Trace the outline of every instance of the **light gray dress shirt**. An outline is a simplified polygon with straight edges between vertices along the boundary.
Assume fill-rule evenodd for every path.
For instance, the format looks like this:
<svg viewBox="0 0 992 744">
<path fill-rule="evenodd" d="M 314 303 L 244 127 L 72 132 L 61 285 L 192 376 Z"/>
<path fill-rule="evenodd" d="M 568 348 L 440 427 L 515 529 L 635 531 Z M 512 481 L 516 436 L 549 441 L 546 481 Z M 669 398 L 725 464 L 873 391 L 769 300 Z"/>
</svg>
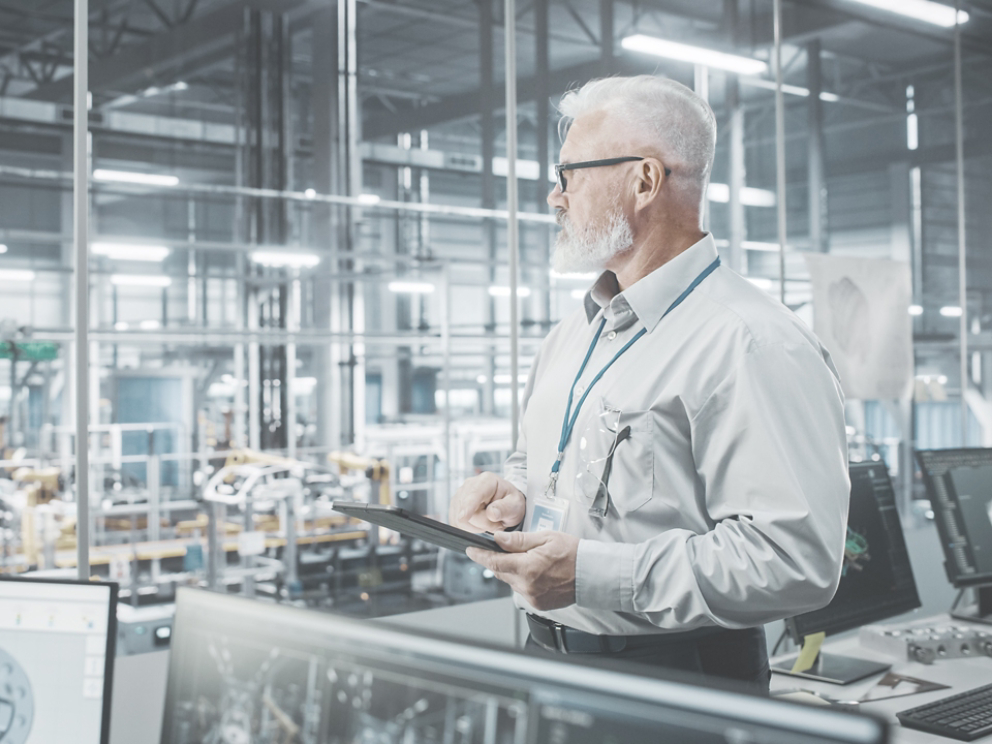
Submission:
<svg viewBox="0 0 992 744">
<path fill-rule="evenodd" d="M 591 633 L 628 635 L 686 630 L 702 626 L 749 627 L 819 608 L 831 600 L 840 578 L 849 496 L 848 463 L 842 392 L 833 364 L 816 337 L 786 308 L 727 267 L 720 266 L 663 320 L 666 309 L 718 255 L 713 238 L 709 236 L 621 293 L 612 272 L 605 272 L 586 296 L 583 307 L 563 320 L 546 338 L 529 374 L 517 451 L 506 462 L 503 474 L 527 496 L 527 528 L 537 499 L 546 493 L 570 389 L 602 318 L 606 325 L 574 393 L 576 401 L 601 368 L 643 327 L 648 331 L 603 376 L 584 403 L 562 460 L 556 494 L 570 503 L 563 530 L 580 538 L 576 570 L 576 603 L 567 608 L 538 613 L 517 595 L 517 607 Z M 603 475 L 612 449 L 612 469 L 603 489 Z"/>
</svg>

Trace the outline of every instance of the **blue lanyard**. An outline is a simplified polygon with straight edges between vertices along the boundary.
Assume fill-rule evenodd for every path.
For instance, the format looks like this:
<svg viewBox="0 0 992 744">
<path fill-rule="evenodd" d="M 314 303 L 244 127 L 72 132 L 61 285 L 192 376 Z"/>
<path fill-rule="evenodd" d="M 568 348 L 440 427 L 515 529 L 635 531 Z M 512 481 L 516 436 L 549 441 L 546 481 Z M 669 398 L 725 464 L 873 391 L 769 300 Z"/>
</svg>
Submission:
<svg viewBox="0 0 992 744">
<path fill-rule="evenodd" d="M 617 352 L 592 380 L 579 400 L 572 415 L 572 406 L 575 389 L 591 357 L 606 324 L 606 318 L 604 317 L 594 337 L 570 390 L 556 458 L 551 470 L 553 484 L 557 477 L 565 448 L 570 438 L 582 406 L 592 389 L 615 362 L 637 341 L 648 332 L 644 327 Z M 718 256 L 707 268 L 702 271 L 664 313 L 662 320 L 685 300 L 721 263 Z"/>
</svg>

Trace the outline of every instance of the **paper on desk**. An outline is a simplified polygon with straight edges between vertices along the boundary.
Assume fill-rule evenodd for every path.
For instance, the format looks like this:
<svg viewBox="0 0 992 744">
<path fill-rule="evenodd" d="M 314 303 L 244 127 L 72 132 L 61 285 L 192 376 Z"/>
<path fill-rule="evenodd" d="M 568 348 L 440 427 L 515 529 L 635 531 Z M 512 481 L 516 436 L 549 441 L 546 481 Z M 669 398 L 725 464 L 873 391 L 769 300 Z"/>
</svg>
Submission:
<svg viewBox="0 0 992 744">
<path fill-rule="evenodd" d="M 810 635 L 804 637 L 802 648 L 792 668 L 791 673 L 796 674 L 805 672 L 812 668 L 818 655 L 820 649 L 825 639 L 825 632 L 821 632 Z"/>
<path fill-rule="evenodd" d="M 860 698 L 860 702 L 872 702 L 949 688 L 949 686 L 891 672 L 884 676 Z"/>
</svg>

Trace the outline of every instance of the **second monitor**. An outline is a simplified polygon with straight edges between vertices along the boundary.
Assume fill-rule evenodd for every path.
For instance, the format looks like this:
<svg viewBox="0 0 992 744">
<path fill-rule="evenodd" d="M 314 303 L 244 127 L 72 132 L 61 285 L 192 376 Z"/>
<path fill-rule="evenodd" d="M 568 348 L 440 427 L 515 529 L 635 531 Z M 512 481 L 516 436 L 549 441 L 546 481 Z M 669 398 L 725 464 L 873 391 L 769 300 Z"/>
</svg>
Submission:
<svg viewBox="0 0 992 744">
<path fill-rule="evenodd" d="M 797 616 L 786 621 L 787 630 L 798 644 L 807 636 L 821 632 L 831 635 L 857 629 L 863 625 L 879 622 L 918 608 L 920 603 L 898 512 L 894 491 L 884 462 L 854 463 L 850 466 L 851 492 L 844 560 L 839 587 L 832 601 L 824 608 Z M 795 674 L 823 681 L 845 684 L 887 670 L 888 666 L 865 660 L 821 653 L 811 669 Z M 792 674 L 792 659 L 774 668 L 776 672 Z"/>
</svg>

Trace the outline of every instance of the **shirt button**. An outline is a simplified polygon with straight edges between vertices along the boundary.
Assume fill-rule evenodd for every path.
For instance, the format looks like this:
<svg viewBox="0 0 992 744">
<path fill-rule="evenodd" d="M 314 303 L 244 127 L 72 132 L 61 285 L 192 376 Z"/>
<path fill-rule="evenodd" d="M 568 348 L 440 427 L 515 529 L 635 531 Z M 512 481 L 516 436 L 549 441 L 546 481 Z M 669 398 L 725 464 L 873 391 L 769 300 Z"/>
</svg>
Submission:
<svg viewBox="0 0 992 744">
<path fill-rule="evenodd" d="M 576 394 L 581 396 L 586 388 L 582 385 L 580 385 L 575 388 L 575 392 Z"/>
<path fill-rule="evenodd" d="M 608 340 L 612 341 L 613 339 L 614 341 L 617 336 L 617 332 L 615 331 L 610 331 L 607 335 Z"/>
</svg>

